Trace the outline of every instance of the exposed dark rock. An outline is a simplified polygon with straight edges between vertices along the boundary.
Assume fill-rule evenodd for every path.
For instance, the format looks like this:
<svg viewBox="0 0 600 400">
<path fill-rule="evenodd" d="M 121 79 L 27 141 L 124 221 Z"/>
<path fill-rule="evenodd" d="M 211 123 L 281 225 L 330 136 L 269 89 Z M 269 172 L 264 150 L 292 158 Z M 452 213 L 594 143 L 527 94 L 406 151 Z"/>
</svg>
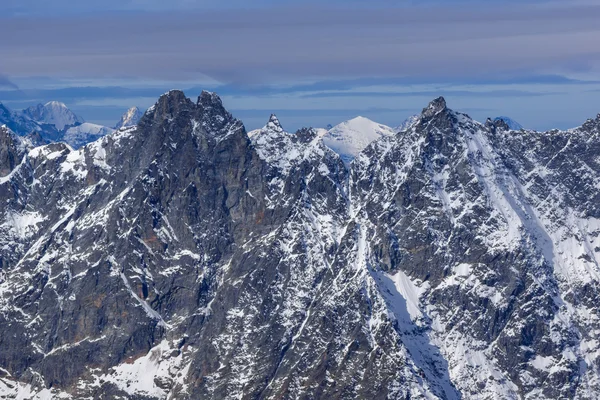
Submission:
<svg viewBox="0 0 600 400">
<path fill-rule="evenodd" d="M 218 95 L 203 91 L 195 104 L 180 91 L 169 91 L 144 114 L 137 125 L 117 131 L 76 151 L 61 143 L 42 145 L 0 128 L 0 394 L 32 393 L 79 398 L 220 398 L 393 399 L 422 398 L 596 398 L 600 392 L 598 346 L 598 292 L 600 233 L 600 133 L 596 119 L 568 132 L 512 131 L 497 120 L 481 124 L 448 108 L 443 98 L 435 99 L 401 134 L 387 135 L 372 143 L 347 167 L 312 128 L 286 133 L 275 116 L 249 139 L 242 123 L 225 110 Z"/>
</svg>

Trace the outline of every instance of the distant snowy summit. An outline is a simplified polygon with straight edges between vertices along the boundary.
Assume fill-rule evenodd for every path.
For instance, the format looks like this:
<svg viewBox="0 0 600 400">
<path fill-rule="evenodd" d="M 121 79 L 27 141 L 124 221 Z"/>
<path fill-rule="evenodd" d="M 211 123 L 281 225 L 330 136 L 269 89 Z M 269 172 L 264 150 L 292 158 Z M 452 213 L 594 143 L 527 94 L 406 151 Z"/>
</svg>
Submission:
<svg viewBox="0 0 600 400">
<path fill-rule="evenodd" d="M 135 126 L 139 121 L 143 115 L 143 114 L 139 108 L 134 106 L 128 109 L 121 117 L 119 121 L 115 126 L 117 130 L 121 128 Z"/>
<path fill-rule="evenodd" d="M 23 111 L 24 115 L 32 120 L 42 124 L 47 124 L 52 125 L 59 131 L 63 131 L 65 127 L 78 125 L 84 123 L 84 119 L 78 116 L 69 109 L 64 103 L 56 101 L 51 101 L 45 104 L 39 104 L 28 108 Z"/>
<path fill-rule="evenodd" d="M 514 120 L 508 117 L 504 116 L 501 116 L 494 118 L 494 121 L 502 121 L 512 130 L 520 130 L 525 128 L 520 124 Z"/>
<path fill-rule="evenodd" d="M 344 163 L 348 164 L 365 148 L 373 141 L 384 136 L 394 135 L 395 131 L 390 127 L 375 122 L 362 116 L 359 116 L 350 120 L 341 123 L 328 130 L 324 135 L 322 139 L 325 145 L 340 155 Z"/>
<path fill-rule="evenodd" d="M 58 101 L 51 101 L 44 104 L 39 104 L 27 108 L 21 111 L 13 111 L 0 103 L 0 125 L 5 125 L 19 136 L 38 135 L 41 142 L 65 142 L 75 149 L 113 132 L 116 128 L 136 126 L 143 114 L 138 107 L 132 107 L 125 112 L 117 124 L 115 129 L 103 125 L 86 122 L 82 117 L 77 115 L 63 103 Z"/>
</svg>

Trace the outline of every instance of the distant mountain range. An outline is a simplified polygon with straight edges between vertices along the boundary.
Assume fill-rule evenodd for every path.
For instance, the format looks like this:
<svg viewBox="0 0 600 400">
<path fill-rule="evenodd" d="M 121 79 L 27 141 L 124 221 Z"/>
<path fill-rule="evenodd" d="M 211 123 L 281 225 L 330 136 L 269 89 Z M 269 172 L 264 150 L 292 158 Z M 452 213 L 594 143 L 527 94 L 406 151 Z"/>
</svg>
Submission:
<svg viewBox="0 0 600 400">
<path fill-rule="evenodd" d="M 65 104 L 57 101 L 51 101 L 45 104 L 39 104 L 20 111 L 12 111 L 0 102 L 0 125 L 5 125 L 19 136 L 37 135 L 42 142 L 65 142 L 74 148 L 78 148 L 118 129 L 135 125 L 143 115 L 137 107 L 133 107 L 123 114 L 119 122 L 112 128 L 96 124 L 88 123 L 81 117 L 72 112 Z"/>
<path fill-rule="evenodd" d="M 43 105 L 41 104 L 27 108 L 21 114 L 40 124 L 54 126 L 59 131 L 63 131 L 66 127 L 75 126 L 84 122 L 83 118 L 76 115 L 63 103 L 55 101 L 51 101 Z"/>
<path fill-rule="evenodd" d="M 86 122 L 83 118 L 72 112 L 63 102 L 51 101 L 45 104 L 39 104 L 20 111 L 12 111 L 0 102 L 0 125 L 5 125 L 19 136 L 26 136 L 35 132 L 44 143 L 64 142 L 76 149 L 116 130 L 137 125 L 144 113 L 137 107 L 132 107 L 124 113 L 114 127 L 110 127 Z M 343 122 L 335 126 L 329 125 L 325 128 L 315 128 L 327 146 L 337 152 L 345 163 L 349 163 L 371 142 L 383 136 L 390 135 L 408 129 L 418 121 L 419 113 L 409 117 L 394 129 L 361 116 Z M 504 121 L 510 129 L 517 130 L 524 129 L 521 125 L 509 117 L 501 116 L 493 119 Z M 261 129 L 248 132 L 250 137 Z M 276 124 L 280 127 L 278 119 L 273 115 Z"/>
</svg>

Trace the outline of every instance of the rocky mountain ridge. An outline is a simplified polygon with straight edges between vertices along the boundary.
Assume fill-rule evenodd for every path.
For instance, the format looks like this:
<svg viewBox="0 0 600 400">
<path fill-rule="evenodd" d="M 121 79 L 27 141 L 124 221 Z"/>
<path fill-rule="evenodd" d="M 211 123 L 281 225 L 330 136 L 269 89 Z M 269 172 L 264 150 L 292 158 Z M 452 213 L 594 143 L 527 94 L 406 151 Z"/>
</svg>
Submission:
<svg viewBox="0 0 600 400">
<path fill-rule="evenodd" d="M 0 342 L 0 393 L 8 396 L 82 398 L 438 398 L 442 399 L 553 398 L 595 399 L 600 392 L 598 283 L 600 279 L 600 116 L 570 131 L 512 131 L 501 121 L 478 122 L 447 107 L 444 98 L 434 99 L 406 130 L 377 138 L 347 163 L 324 143 L 320 132 L 309 128 L 288 134 L 273 115 L 265 127 L 248 136 L 242 123 L 227 112 L 217 94 L 203 91 L 195 103 L 178 91 L 170 91 L 148 110 L 135 127 L 121 129 L 77 150 L 58 142 L 38 147 L 4 128 L 0 132 Z"/>
</svg>

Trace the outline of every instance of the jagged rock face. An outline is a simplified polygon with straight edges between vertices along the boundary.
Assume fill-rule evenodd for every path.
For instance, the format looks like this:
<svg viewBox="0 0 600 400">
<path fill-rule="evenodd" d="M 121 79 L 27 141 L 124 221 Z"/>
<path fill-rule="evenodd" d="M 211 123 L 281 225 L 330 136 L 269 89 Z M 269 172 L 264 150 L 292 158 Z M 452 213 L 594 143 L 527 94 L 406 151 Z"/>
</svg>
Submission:
<svg viewBox="0 0 600 400">
<path fill-rule="evenodd" d="M 596 398 L 599 392 L 597 287 L 600 251 L 599 118 L 568 132 L 510 131 L 502 122 L 479 123 L 448 109 L 443 98 L 434 100 L 404 131 L 373 141 L 348 167 L 314 129 L 287 133 L 273 114 L 266 126 L 248 137 L 241 122 L 230 116 L 215 93 L 203 92 L 195 103 L 177 90 L 164 94 L 134 127 L 120 130 L 76 151 L 65 145 L 19 145 L 8 130 L 0 136 L 0 240 L 0 393 L 43 397 L 51 394 L 77 398 L 382 398 Z"/>
<path fill-rule="evenodd" d="M 30 369 L 31 364 L 42 374 L 45 386 L 73 385 L 82 378 L 90 377 L 89 368 L 106 368 L 147 352 L 154 342 L 164 338 L 170 317 L 187 319 L 185 325 L 193 323 L 195 312 L 202 307 L 216 272 L 214 266 L 230 255 L 232 246 L 252 225 L 246 219 L 260 219 L 262 191 L 258 177 L 261 169 L 258 157 L 251 151 L 242 124 L 227 115 L 204 112 L 204 103 L 194 104 L 177 91 L 162 97 L 154 108 L 145 115 L 138 131 L 134 128 L 103 139 L 78 151 L 71 151 L 66 145 L 54 144 L 35 149 L 27 155 L 27 160 L 3 187 L 2 198 L 11 199 L 5 210 L 22 223 L 2 236 L 3 242 L 13 246 L 3 269 L 3 285 L 10 285 L 2 295 L 3 319 L 19 325 L 31 335 L 3 336 L 2 346 L 13 350 L 2 353 L 0 363 L 25 381 L 36 380 Z M 213 127 L 216 119 L 220 125 L 218 129 L 206 130 Z M 64 363 L 70 368 L 55 368 Z M 70 343 L 82 342 L 71 349 Z"/>
<path fill-rule="evenodd" d="M 20 137 L 7 127 L 5 126 L 0 126 L 0 178 L 4 177 L 6 181 L 8 175 L 19 165 L 26 153 L 34 147 L 41 144 L 41 139 L 36 135 L 32 135 L 25 137 Z"/>
<path fill-rule="evenodd" d="M 1 126 L 0 129 L 0 177 L 4 177 L 10 173 L 16 166 L 20 160 L 20 156 L 18 152 L 15 138 L 11 131 L 5 126 Z"/>
<path fill-rule="evenodd" d="M 504 125 L 486 126 L 475 122 L 463 114 L 451 112 L 438 99 L 425 109 L 419 122 L 410 130 L 392 139 L 377 142 L 361 155 L 351 172 L 365 224 L 371 228 L 367 236 L 376 238 L 370 244 L 375 269 L 407 274 L 421 295 L 421 306 L 416 319 L 431 328 L 429 336 L 447 361 L 455 385 L 465 397 L 514 398 L 527 394 L 539 398 L 594 398 L 599 389 L 594 343 L 599 328 L 593 321 L 598 309 L 588 299 L 596 294 L 600 226 L 596 214 L 599 187 L 595 184 L 600 170 L 596 159 L 598 140 L 597 124 L 592 120 L 575 131 L 542 133 L 534 132 L 521 133 L 502 129 Z"/>
</svg>

